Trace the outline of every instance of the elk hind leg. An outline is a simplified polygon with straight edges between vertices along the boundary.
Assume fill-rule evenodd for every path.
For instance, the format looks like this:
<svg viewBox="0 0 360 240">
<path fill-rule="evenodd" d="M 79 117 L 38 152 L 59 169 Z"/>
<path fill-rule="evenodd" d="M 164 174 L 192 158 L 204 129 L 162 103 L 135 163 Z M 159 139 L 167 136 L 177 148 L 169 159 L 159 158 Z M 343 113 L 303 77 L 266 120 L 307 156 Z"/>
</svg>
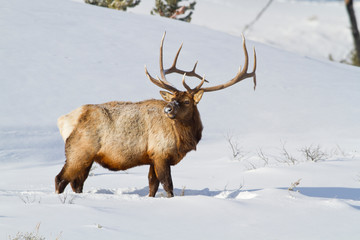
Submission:
<svg viewBox="0 0 360 240">
<path fill-rule="evenodd" d="M 88 176 L 91 168 L 92 166 L 92 161 L 88 167 L 85 167 L 79 171 L 76 178 L 70 182 L 72 189 L 75 193 L 82 193 L 83 189 L 84 183 Z"/>
<path fill-rule="evenodd" d="M 92 153 L 95 151 L 83 151 L 83 148 L 75 149 L 71 151 L 69 146 L 66 150 L 66 163 L 60 173 L 56 176 L 55 181 L 55 187 L 56 193 L 62 193 L 67 185 L 71 183 L 72 190 L 77 193 L 81 193 L 83 188 L 84 182 L 88 176 L 90 170 L 93 162 L 95 153 Z"/>
<path fill-rule="evenodd" d="M 61 194 L 69 183 L 70 181 L 65 178 L 64 179 L 64 174 L 66 171 L 67 166 L 66 163 L 60 172 L 55 178 L 55 191 L 57 194 Z"/>
</svg>

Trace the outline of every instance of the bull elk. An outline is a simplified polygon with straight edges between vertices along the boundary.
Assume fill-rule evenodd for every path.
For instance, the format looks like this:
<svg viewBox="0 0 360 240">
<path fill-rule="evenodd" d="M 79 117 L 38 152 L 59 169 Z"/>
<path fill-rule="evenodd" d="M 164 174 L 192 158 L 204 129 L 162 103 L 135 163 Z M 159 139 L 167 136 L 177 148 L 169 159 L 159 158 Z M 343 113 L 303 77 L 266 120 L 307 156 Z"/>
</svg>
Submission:
<svg viewBox="0 0 360 240">
<path fill-rule="evenodd" d="M 176 67 L 182 44 L 177 52 L 171 67 L 165 70 L 163 66 L 163 52 L 164 34 L 161 41 L 160 50 L 160 69 L 161 79 L 152 77 L 145 67 L 145 72 L 150 81 L 159 87 L 168 91 L 160 91 L 160 94 L 165 101 L 152 99 L 134 103 L 130 102 L 119 102 L 115 101 L 101 104 L 87 105 L 82 106 L 63 116 L 58 119 L 58 126 L 65 144 L 66 162 L 59 174 L 55 178 L 55 187 L 56 193 L 62 193 L 69 182 L 74 192 L 82 193 L 84 183 L 94 162 L 98 163 L 104 167 L 114 171 L 123 170 L 142 165 L 150 165 L 148 176 L 149 186 L 149 196 L 154 197 L 161 183 L 168 196 L 173 197 L 173 186 L 170 167 L 180 162 L 189 151 L 194 150 L 201 138 L 203 128 L 197 106 L 204 92 L 211 92 L 229 87 L 247 78 L 252 77 L 256 87 L 256 54 L 254 48 L 254 64 L 253 71 L 248 74 L 248 54 L 243 36 L 243 48 L 245 56 L 245 63 L 243 69 L 240 68 L 235 77 L 226 83 L 210 87 L 202 87 L 206 80 L 195 72 L 197 62 L 191 71 L 183 71 Z M 172 73 L 183 74 L 182 83 L 187 91 L 180 91 L 168 82 L 165 76 Z M 190 88 L 185 81 L 185 76 L 191 76 L 201 79 L 200 84 L 194 88 Z"/>
</svg>

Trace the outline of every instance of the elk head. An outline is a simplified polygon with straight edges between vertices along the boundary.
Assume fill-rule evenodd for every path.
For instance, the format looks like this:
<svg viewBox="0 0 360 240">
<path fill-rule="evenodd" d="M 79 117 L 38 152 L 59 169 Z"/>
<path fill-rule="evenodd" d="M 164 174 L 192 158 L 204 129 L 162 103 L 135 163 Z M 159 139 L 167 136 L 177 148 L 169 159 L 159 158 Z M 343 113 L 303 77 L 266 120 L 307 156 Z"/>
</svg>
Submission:
<svg viewBox="0 0 360 240">
<path fill-rule="evenodd" d="M 243 42 L 243 47 L 245 58 L 244 68 L 241 71 L 241 66 L 238 72 L 234 78 L 223 84 L 210 87 L 202 87 L 203 83 L 208 81 L 203 77 L 202 77 L 195 72 L 197 65 L 197 61 L 191 71 L 184 71 L 177 68 L 176 65 L 178 57 L 182 48 L 182 44 L 177 52 L 171 67 L 167 69 L 164 69 L 163 64 L 163 45 L 166 32 L 165 32 L 162 38 L 160 48 L 160 68 L 161 80 L 157 75 L 157 79 L 152 77 L 147 70 L 145 65 L 145 72 L 150 81 L 159 87 L 168 91 L 159 91 L 164 100 L 169 103 L 164 107 L 164 112 L 170 119 L 180 119 L 185 120 L 190 117 L 194 109 L 201 99 L 204 92 L 208 92 L 215 91 L 229 87 L 247 78 L 253 77 L 254 87 L 254 91 L 256 86 L 256 54 L 254 48 L 254 62 L 253 71 L 249 73 L 247 72 L 248 68 L 248 54 L 244 36 L 242 36 Z M 182 83 L 186 90 L 187 91 L 180 91 L 167 81 L 165 76 L 171 73 L 183 74 Z M 201 80 L 200 84 L 194 88 L 190 88 L 185 81 L 186 76 L 196 77 Z"/>
</svg>

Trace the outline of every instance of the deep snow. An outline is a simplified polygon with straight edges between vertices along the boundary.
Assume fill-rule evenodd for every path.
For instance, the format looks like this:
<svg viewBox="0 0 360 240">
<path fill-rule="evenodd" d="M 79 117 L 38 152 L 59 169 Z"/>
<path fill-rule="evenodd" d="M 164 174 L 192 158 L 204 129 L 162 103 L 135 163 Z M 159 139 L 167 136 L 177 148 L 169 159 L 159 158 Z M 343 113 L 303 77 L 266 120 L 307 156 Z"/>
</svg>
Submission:
<svg viewBox="0 0 360 240">
<path fill-rule="evenodd" d="M 158 74 L 158 59 L 160 39 L 165 29 L 167 33 L 164 49 L 165 64 L 171 62 L 180 43 L 185 42 L 178 65 L 189 70 L 198 59 L 198 72 L 206 75 L 210 86 L 229 80 L 243 63 L 241 38 L 194 25 L 157 17 L 120 12 L 69 1 L 5 1 L 0 8 L 0 87 L 1 91 L 0 100 L 0 238 L 7 239 L 19 232 L 31 232 L 40 223 L 40 234 L 50 239 L 111 239 L 180 238 L 195 239 L 358 239 L 360 232 L 358 226 L 360 203 L 359 107 L 360 69 L 323 60 L 316 60 L 273 48 L 247 39 L 248 48 L 256 47 L 258 62 L 258 87 L 254 93 L 251 79 L 244 81 L 226 90 L 205 94 L 199 106 L 204 126 L 204 136 L 196 152 L 189 153 L 172 171 L 176 197 L 171 199 L 163 198 L 160 190 L 156 199 L 147 198 L 147 167 L 134 168 L 124 172 L 111 172 L 99 167 L 93 170 L 85 185 L 84 194 L 73 194 L 70 189 L 60 196 L 54 194 L 54 178 L 64 163 L 63 143 L 56 127 L 56 118 L 83 104 L 104 102 L 114 100 L 137 101 L 149 98 L 160 98 L 159 89 L 148 81 L 144 73 L 144 63 L 153 75 Z M 328 156 L 319 162 L 306 161 L 299 150 L 310 145 L 319 146 Z M 229 134 L 241 147 L 241 158 L 233 159 L 226 138 Z M 285 160 L 283 147 L 299 161 L 294 165 Z M 180 87 L 180 76 L 171 76 L 170 80 Z M 293 192 L 287 189 L 300 178 L 300 183 Z M 268 163 L 257 154 L 260 150 L 264 153 Z M 255 7 L 248 1 L 246 7 Z M 319 45 L 321 41 L 313 40 Z"/>
</svg>

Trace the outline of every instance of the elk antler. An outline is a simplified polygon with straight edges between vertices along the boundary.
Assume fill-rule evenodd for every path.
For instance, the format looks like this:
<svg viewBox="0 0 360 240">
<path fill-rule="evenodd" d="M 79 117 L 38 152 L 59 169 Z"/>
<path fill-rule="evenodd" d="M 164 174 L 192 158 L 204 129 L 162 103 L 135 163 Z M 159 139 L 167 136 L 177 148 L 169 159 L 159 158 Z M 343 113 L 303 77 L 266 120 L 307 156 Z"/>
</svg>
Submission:
<svg viewBox="0 0 360 240">
<path fill-rule="evenodd" d="M 208 92 L 220 90 L 226 88 L 235 84 L 249 77 L 253 77 L 254 85 L 254 90 L 256 87 L 256 73 L 255 75 L 256 67 L 256 53 L 254 48 L 254 62 L 253 71 L 249 73 L 247 72 L 248 68 L 248 54 L 247 50 L 244 36 L 242 36 L 243 42 L 243 46 L 245 58 L 244 68 L 241 71 L 241 66 L 236 76 L 232 79 L 224 84 L 217 85 L 212 87 L 202 88 L 203 83 L 208 81 L 203 77 L 202 77 L 195 72 L 197 65 L 197 61 L 191 71 L 184 71 L 177 68 L 176 65 L 180 52 L 182 48 L 182 43 L 176 54 L 172 66 L 169 68 L 164 70 L 163 63 L 163 45 L 166 32 L 165 32 L 162 38 L 160 48 L 160 56 L 159 63 L 160 67 L 161 79 L 157 76 L 157 79 L 152 77 L 147 70 L 145 65 L 145 72 L 150 81 L 156 85 L 162 88 L 172 92 L 180 92 L 172 84 L 167 81 L 165 76 L 168 74 L 173 73 L 183 74 L 183 78 L 182 81 L 183 85 L 189 93 L 193 94 L 201 90 Z M 201 83 L 196 87 L 192 89 L 186 84 L 185 79 L 185 75 L 195 77 L 201 79 Z"/>
<path fill-rule="evenodd" d="M 196 88 L 194 89 L 190 89 L 188 85 L 186 84 L 184 79 L 185 75 L 195 77 L 201 80 L 200 86 L 202 85 L 204 81 L 209 82 L 207 80 L 199 75 L 195 72 L 197 65 L 197 61 L 195 64 L 192 70 L 190 71 L 184 71 L 177 68 L 176 65 L 178 58 L 179 55 L 183 44 L 181 44 L 179 49 L 176 54 L 172 65 L 170 68 L 164 70 L 163 63 L 163 45 L 166 32 L 165 32 L 162 38 L 160 48 L 160 57 L 159 62 L 160 68 L 161 80 L 157 75 L 157 79 L 153 78 L 149 73 L 145 65 L 145 72 L 150 81 L 154 83 L 156 85 L 169 91 L 174 92 L 179 91 L 167 81 L 165 76 L 168 74 L 175 73 L 182 74 L 184 75 L 183 80 L 183 84 L 185 88 L 189 91 L 193 92 L 195 89 L 200 90 Z"/>
<path fill-rule="evenodd" d="M 160 52 L 160 70 L 162 79 L 166 79 L 165 76 L 165 75 L 173 73 L 184 74 L 185 74 L 188 76 L 195 77 L 201 80 L 202 80 L 202 77 L 195 72 L 197 65 L 198 62 L 195 63 L 193 69 L 190 71 L 184 71 L 177 68 L 176 65 L 178 58 L 179 55 L 183 45 L 183 42 L 180 46 L 175 56 L 172 66 L 169 68 L 164 70 L 163 65 L 163 44 L 166 33 L 166 31 L 163 36 L 161 41 Z M 206 79 L 205 82 L 208 82 Z"/>
<path fill-rule="evenodd" d="M 256 72 L 255 74 L 256 68 L 256 56 L 255 47 L 254 50 L 254 62 L 253 71 L 249 73 L 247 72 L 248 66 L 248 54 L 247 50 L 244 36 L 242 36 L 243 43 L 243 47 L 245 58 L 244 68 L 241 71 L 241 66 L 236 76 L 232 79 L 226 83 L 214 86 L 213 87 L 201 88 L 204 92 L 208 92 L 220 90 L 226 88 L 235 84 L 247 78 L 253 77 L 254 87 L 254 91 L 256 87 Z"/>
</svg>

